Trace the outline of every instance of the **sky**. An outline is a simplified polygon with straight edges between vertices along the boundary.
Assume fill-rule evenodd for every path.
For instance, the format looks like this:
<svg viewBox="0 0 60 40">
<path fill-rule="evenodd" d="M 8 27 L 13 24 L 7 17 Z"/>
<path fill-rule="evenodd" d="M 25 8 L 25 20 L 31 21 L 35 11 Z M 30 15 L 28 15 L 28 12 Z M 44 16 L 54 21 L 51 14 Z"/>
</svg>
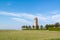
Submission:
<svg viewBox="0 0 60 40">
<path fill-rule="evenodd" d="M 40 25 L 53 24 L 57 22 L 60 22 L 60 0 L 0 0 L 0 29 L 11 29 L 20 30 L 22 25 L 32 25 L 30 26 L 34 25 L 34 18 L 37 17 L 38 19 L 38 23 L 40 27 Z"/>
</svg>

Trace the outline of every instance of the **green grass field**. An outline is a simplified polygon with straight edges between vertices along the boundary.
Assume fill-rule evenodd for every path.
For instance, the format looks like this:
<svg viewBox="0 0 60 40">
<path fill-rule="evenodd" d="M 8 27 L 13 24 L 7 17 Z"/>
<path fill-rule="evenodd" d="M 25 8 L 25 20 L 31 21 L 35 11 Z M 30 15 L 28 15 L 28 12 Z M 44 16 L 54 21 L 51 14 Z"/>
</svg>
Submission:
<svg viewBox="0 0 60 40">
<path fill-rule="evenodd" d="M 60 40 L 60 31 L 46 31 L 34 30 L 0 30 L 0 40 Z"/>
</svg>

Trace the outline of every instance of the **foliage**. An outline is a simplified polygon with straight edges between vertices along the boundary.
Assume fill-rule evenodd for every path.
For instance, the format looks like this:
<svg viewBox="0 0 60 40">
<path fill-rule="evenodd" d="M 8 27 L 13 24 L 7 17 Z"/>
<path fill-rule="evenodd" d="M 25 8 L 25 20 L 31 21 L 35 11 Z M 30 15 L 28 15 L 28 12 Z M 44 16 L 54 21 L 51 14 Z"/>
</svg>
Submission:
<svg viewBox="0 0 60 40">
<path fill-rule="evenodd" d="M 43 30 L 43 25 L 42 26 L 41 24 L 40 29 Z"/>
<path fill-rule="evenodd" d="M 33 28 L 34 30 L 34 25 L 32 26 Z"/>
<path fill-rule="evenodd" d="M 40 30 L 38 29 L 45 30 L 45 29 L 48 30 L 59 30 L 60 28 L 60 23 L 56 22 L 58 23 L 52 24 L 46 24 L 44 29 L 43 29 L 43 25 L 40 25 L 40 29 L 38 24 L 35 29 L 33 24 L 32 28 L 30 25 L 28 27 L 27 25 L 25 26 L 26 25 L 22 26 L 22 30 Z"/>
<path fill-rule="evenodd" d="M 39 30 L 39 26 L 37 24 L 36 30 Z"/>
<path fill-rule="evenodd" d="M 60 27 L 60 23 L 56 22 L 58 23 L 55 23 L 55 27 Z"/>
<path fill-rule="evenodd" d="M 30 30 L 31 28 L 30 24 L 29 26 L 22 26 L 22 30 Z"/>
<path fill-rule="evenodd" d="M 48 30 L 49 25 L 47 23 L 45 26 L 46 30 Z"/>
<path fill-rule="evenodd" d="M 46 30 L 55 30 L 53 31 L 59 30 L 60 32 L 60 24 L 58 22 L 54 24 L 46 24 L 45 26 Z"/>
<path fill-rule="evenodd" d="M 47 30 L 54 31 L 60 31 L 60 28 L 55 28 L 51 27 Z"/>
</svg>

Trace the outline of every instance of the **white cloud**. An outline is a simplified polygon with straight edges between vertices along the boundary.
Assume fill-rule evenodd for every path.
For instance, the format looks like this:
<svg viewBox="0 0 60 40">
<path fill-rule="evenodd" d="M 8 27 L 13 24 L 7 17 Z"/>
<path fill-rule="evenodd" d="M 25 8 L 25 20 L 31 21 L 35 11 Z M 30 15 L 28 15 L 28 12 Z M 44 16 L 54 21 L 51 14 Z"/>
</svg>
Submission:
<svg viewBox="0 0 60 40">
<path fill-rule="evenodd" d="M 58 14 L 58 12 L 54 13 L 56 12 L 51 12 L 56 14 L 52 15 L 46 16 L 42 14 L 35 14 L 23 13 L 16 13 L 4 12 L 0 12 L 0 15 L 5 15 L 10 16 L 14 16 L 16 18 L 12 18 L 12 20 L 23 23 L 28 24 L 32 24 L 34 22 L 32 22 L 36 16 L 37 18 L 38 16 L 39 22 L 44 22 L 46 24 L 47 23 L 51 23 L 60 22 L 60 14 Z M 32 21 L 31 22 L 31 20 L 32 20 Z"/>
<path fill-rule="evenodd" d="M 31 19 L 35 17 L 36 16 L 31 14 L 25 13 L 16 13 L 4 12 L 0 12 L 0 15 L 5 15 L 10 16 L 21 17 L 27 18 Z"/>
<path fill-rule="evenodd" d="M 38 17 L 38 20 L 39 20 L 39 25 L 43 24 L 42 25 L 45 25 L 45 24 L 52 24 L 56 22 L 60 22 L 60 15 L 59 12 L 50 12 L 51 13 L 50 15 L 45 15 L 41 13 L 41 14 L 39 14 L 37 13 L 37 14 L 30 14 L 30 13 L 12 13 L 12 12 L 3 12 L 4 11 L 0 12 L 0 15 L 6 15 L 6 16 L 9 16 L 10 19 L 11 19 L 12 22 L 12 24 L 8 24 L 8 23 L 6 25 L 3 24 L 2 25 L 0 24 L 0 26 L 2 26 L 1 28 L 6 27 L 7 29 L 11 29 L 12 28 L 12 29 L 18 29 L 21 28 L 20 26 L 22 26 L 22 25 L 31 25 L 31 26 L 35 24 L 33 24 L 34 23 L 34 19 L 35 17 Z M 10 18 L 10 16 L 12 17 Z M 54 14 L 52 15 L 52 14 Z M 2 17 L 0 16 L 0 17 Z M 6 26 L 7 26 L 7 27 Z M 8 27 L 9 26 L 9 27 Z M 4 29 L 5 29 L 5 28 Z"/>
<path fill-rule="evenodd" d="M 0 12 L 0 15 L 4 15 L 11 16 L 17 17 L 21 17 L 29 19 L 32 19 L 36 16 L 31 14 L 25 13 L 16 13 L 4 12 Z"/>
<path fill-rule="evenodd" d="M 19 17 L 27 19 L 32 20 L 36 17 L 39 17 L 37 18 L 41 21 L 46 21 L 48 19 L 46 17 L 40 14 L 37 15 L 37 14 L 32 15 L 34 14 L 22 13 L 14 13 L 4 12 L 0 12 L 1 16 L 2 15 L 12 16 Z"/>
<path fill-rule="evenodd" d="M 29 19 L 33 19 L 36 15 L 34 15 L 26 13 L 22 13 L 21 16 L 22 16 Z"/>
<path fill-rule="evenodd" d="M 43 14 L 38 14 L 37 16 L 40 22 L 41 21 L 45 21 L 46 23 L 47 19 L 47 16 L 41 15 Z"/>
<path fill-rule="evenodd" d="M 56 22 L 60 22 L 60 14 L 57 14 L 52 16 L 52 20 Z"/>
<path fill-rule="evenodd" d="M 16 13 L 4 12 L 0 12 L 0 15 L 13 16 L 14 16 L 14 18 L 10 18 L 14 21 L 22 23 L 21 24 L 25 23 L 23 24 L 28 24 L 32 25 L 30 24 L 34 25 L 33 24 L 34 21 L 33 21 L 35 17 L 38 17 L 39 22 L 43 22 L 47 21 L 47 18 L 44 16 L 40 14 L 40 15 L 35 14 L 33 15 L 34 14 L 22 13 Z"/>
<path fill-rule="evenodd" d="M 26 24 L 31 25 L 32 23 L 32 22 L 28 20 L 20 18 L 12 18 L 13 21 L 20 22 L 21 24 L 28 25 Z"/>
<path fill-rule="evenodd" d="M 54 10 L 48 13 L 55 14 L 59 14 L 60 12 L 56 10 Z"/>
<path fill-rule="evenodd" d="M 22 17 L 18 14 L 7 12 L 0 12 L 0 15 L 4 15 L 11 16 Z"/>
</svg>

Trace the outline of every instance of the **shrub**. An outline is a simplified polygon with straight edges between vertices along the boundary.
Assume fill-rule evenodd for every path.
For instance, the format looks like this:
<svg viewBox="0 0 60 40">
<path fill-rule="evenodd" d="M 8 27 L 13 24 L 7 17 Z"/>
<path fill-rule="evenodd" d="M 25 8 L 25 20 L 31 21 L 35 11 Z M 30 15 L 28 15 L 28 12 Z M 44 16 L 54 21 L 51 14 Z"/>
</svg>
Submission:
<svg viewBox="0 0 60 40">
<path fill-rule="evenodd" d="M 51 27 L 49 28 L 48 29 L 48 30 L 53 31 L 60 31 L 60 28 L 55 28 Z"/>
</svg>

